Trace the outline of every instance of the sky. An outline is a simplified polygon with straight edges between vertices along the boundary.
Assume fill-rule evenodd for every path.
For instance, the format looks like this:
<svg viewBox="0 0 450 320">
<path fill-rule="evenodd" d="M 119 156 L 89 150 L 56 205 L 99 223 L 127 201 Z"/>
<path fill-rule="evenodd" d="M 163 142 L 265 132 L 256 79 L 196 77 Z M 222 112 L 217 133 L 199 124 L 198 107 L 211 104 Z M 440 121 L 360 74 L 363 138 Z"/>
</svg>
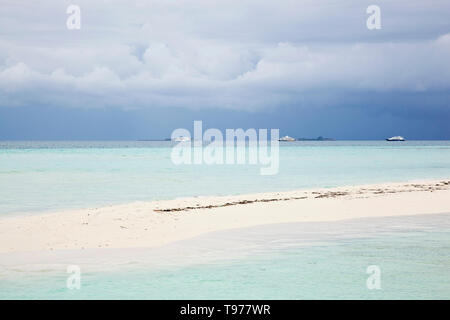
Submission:
<svg viewBox="0 0 450 320">
<path fill-rule="evenodd" d="M 71 0 L 0 0 L 0 140 L 106 140 L 165 139 L 177 128 L 192 129 L 194 120 L 203 120 L 204 128 L 279 128 L 280 134 L 296 137 L 312 137 L 323 136 L 339 139 L 382 139 L 395 135 L 402 135 L 409 139 L 450 139 L 450 1 L 397 0 L 393 1 L 334 0 Z M 380 7 L 381 29 L 369 30 L 366 25 L 368 6 L 374 4 Z M 81 29 L 70 30 L 67 26 L 67 9 L 72 3 L 80 7 Z"/>
</svg>

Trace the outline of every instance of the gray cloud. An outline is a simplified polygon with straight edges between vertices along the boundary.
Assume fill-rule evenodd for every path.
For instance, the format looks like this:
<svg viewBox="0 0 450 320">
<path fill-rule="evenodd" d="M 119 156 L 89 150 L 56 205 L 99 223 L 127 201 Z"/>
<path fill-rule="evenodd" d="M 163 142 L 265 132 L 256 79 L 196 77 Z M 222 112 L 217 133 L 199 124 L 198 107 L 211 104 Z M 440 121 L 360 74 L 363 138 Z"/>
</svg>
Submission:
<svg viewBox="0 0 450 320">
<path fill-rule="evenodd" d="M 388 93 L 448 92 L 450 83 L 450 25 L 447 13 L 450 7 L 449 1 L 378 1 L 382 11 L 382 30 L 370 31 L 365 27 L 367 3 L 359 1 L 223 1 L 190 0 L 186 1 L 79 1 L 82 14 L 82 30 L 70 31 L 65 28 L 65 9 L 71 3 L 49 0 L 36 3 L 2 0 L 0 16 L 0 106 L 43 105 L 77 107 L 104 107 L 110 106 L 127 108 L 162 107 L 223 108 L 258 110 L 286 105 L 339 105 L 342 95 Z"/>
</svg>

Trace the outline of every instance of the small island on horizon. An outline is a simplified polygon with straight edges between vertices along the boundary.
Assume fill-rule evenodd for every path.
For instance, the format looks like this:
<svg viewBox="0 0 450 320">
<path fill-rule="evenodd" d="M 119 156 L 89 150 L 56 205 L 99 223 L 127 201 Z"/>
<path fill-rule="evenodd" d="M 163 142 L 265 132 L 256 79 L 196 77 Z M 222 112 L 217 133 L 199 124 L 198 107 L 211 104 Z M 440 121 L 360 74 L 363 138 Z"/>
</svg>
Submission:
<svg viewBox="0 0 450 320">
<path fill-rule="evenodd" d="M 335 141 L 335 139 L 331 138 L 329 138 L 320 136 L 316 138 L 299 138 L 296 140 L 301 141 Z"/>
<path fill-rule="evenodd" d="M 281 141 L 337 141 L 335 140 L 337 139 L 320 136 L 316 138 L 291 138 L 287 136 L 288 140 L 286 139 L 287 140 L 282 139 L 287 137 L 284 137 L 279 140 Z M 174 141 L 170 138 L 167 138 L 163 139 L 140 139 L 136 141 Z"/>
</svg>

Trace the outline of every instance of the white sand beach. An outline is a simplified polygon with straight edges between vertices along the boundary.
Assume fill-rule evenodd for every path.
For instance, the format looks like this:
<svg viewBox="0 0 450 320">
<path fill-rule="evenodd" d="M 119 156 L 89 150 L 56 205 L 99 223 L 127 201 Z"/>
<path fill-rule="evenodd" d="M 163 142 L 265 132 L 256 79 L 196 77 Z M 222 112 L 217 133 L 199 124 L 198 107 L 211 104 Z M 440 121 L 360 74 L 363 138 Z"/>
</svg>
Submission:
<svg viewBox="0 0 450 320">
<path fill-rule="evenodd" d="M 235 196 L 186 198 L 167 201 L 139 202 L 104 207 L 27 215 L 8 216 L 0 219 L 0 253 L 27 252 L 38 252 L 60 250 L 75 250 L 107 248 L 141 248 L 154 247 L 212 232 L 221 230 L 279 223 L 325 221 L 335 221 L 347 219 L 425 214 L 450 213 L 450 180 L 441 180 L 431 181 L 418 181 L 403 183 L 392 183 L 321 189 L 265 193 Z"/>
</svg>

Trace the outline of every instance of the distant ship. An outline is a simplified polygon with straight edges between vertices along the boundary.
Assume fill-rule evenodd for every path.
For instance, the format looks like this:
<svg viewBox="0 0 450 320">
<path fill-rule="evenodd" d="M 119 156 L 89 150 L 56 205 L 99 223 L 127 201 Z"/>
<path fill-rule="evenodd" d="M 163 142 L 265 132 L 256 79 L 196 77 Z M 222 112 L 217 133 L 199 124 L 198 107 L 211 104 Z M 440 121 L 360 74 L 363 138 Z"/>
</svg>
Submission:
<svg viewBox="0 0 450 320">
<path fill-rule="evenodd" d="M 405 141 L 405 139 L 401 136 L 392 136 L 394 137 L 387 138 L 386 141 Z"/>
<path fill-rule="evenodd" d="M 287 136 L 286 136 L 279 138 L 278 142 L 279 141 L 294 141 L 297 139 Z"/>
<path fill-rule="evenodd" d="M 180 137 L 173 138 L 172 141 L 177 142 L 187 142 L 192 140 L 188 137 L 184 136 L 178 136 Z"/>
</svg>

